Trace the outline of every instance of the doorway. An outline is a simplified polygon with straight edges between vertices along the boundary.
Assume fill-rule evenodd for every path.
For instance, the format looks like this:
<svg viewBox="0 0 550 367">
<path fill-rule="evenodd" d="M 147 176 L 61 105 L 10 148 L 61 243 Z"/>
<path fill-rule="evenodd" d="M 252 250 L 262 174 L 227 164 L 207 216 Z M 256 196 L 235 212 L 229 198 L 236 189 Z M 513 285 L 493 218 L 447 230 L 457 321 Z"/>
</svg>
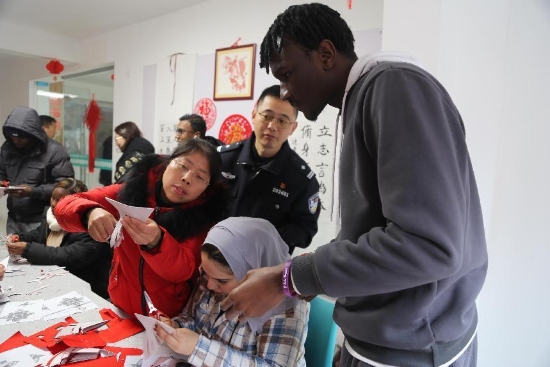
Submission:
<svg viewBox="0 0 550 367">
<path fill-rule="evenodd" d="M 112 175 L 112 157 L 113 141 L 112 137 L 113 125 L 113 65 L 97 69 L 60 76 L 61 81 L 44 80 L 36 81 L 36 109 L 40 115 L 50 115 L 57 120 L 58 128 L 54 139 L 67 148 L 75 173 L 75 178 L 84 182 L 90 189 L 108 184 Z M 93 97 L 100 108 L 102 117 L 95 134 L 95 150 L 94 170 L 89 173 L 88 162 L 90 144 L 89 139 L 90 133 L 84 122 L 86 110 Z"/>
</svg>

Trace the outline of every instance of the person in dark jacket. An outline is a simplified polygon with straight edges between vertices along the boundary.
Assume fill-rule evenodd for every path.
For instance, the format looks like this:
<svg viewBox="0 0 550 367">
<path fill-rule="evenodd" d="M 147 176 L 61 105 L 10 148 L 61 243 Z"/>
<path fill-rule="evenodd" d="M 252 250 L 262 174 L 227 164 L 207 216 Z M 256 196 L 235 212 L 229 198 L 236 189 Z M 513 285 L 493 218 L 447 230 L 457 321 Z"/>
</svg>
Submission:
<svg viewBox="0 0 550 367">
<path fill-rule="evenodd" d="M 142 134 L 139 128 L 134 122 L 128 121 L 117 126 L 114 130 L 115 134 L 114 135 L 115 143 L 123 153 L 116 164 L 114 176 L 115 183 L 121 183 L 124 176 L 137 162 L 141 160 L 144 155 L 151 154 L 155 152 L 154 146 L 149 141 L 142 137 Z"/>
<path fill-rule="evenodd" d="M 215 147 L 220 146 L 225 144 L 222 141 L 212 136 L 206 136 L 207 125 L 203 117 L 197 114 L 185 114 L 180 118 L 176 129 L 175 136 L 176 142 L 177 140 L 179 144 L 187 139 L 199 138 L 205 140 L 210 143 Z"/>
<path fill-rule="evenodd" d="M 17 189 L 9 190 L 7 199 L 8 215 L 6 229 L 7 234 L 28 232 L 40 225 L 44 208 L 48 206 L 53 189 L 57 182 L 65 178 L 74 177 L 74 170 L 67 152 L 65 148 L 54 140 L 48 138 L 42 127 L 38 113 L 33 109 L 26 107 L 16 107 L 9 115 L 3 127 L 3 133 L 6 139 L 0 150 L 0 185 L 17 187 Z"/>
<path fill-rule="evenodd" d="M 112 158 L 112 142 L 113 136 L 109 135 L 102 143 L 102 157 L 100 158 L 111 160 Z M 100 169 L 99 181 L 102 185 L 107 186 L 112 184 L 112 177 L 111 170 Z"/>
<path fill-rule="evenodd" d="M 319 185 L 314 173 L 307 164 L 290 146 L 287 140 L 297 127 L 296 119 L 298 111 L 288 102 L 280 99 L 280 87 L 275 85 L 265 89 L 260 96 L 252 115 L 254 133 L 244 141 L 218 147 L 222 160 L 222 175 L 231 189 L 232 199 L 231 216 L 245 216 L 266 219 L 272 223 L 288 246 L 291 255 L 295 247 L 306 248 L 311 242 L 318 229 L 317 222 L 320 214 Z"/>
<path fill-rule="evenodd" d="M 7 244 L 9 255 L 20 255 L 31 263 L 39 265 L 56 265 L 64 267 L 76 276 L 89 283 L 93 292 L 106 299 L 108 298 L 107 290 L 110 264 L 112 256 L 109 244 L 94 241 L 87 232 L 69 233 L 61 229 L 53 213 L 58 201 L 64 196 L 87 191 L 87 187 L 81 181 L 70 178 L 61 180 L 53 190 L 50 207 L 46 209 L 40 227 L 27 233 L 18 233 L 19 241 Z"/>
</svg>

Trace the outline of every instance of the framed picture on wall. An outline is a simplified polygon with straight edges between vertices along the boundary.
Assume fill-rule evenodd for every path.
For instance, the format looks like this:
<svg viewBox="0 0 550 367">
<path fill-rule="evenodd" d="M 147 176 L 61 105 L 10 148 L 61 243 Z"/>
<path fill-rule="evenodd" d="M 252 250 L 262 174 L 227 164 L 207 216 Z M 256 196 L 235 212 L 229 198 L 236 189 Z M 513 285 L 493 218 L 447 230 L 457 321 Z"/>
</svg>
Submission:
<svg viewBox="0 0 550 367">
<path fill-rule="evenodd" d="M 232 47 L 216 50 L 215 59 L 214 92 L 214 100 L 242 100 L 253 99 L 256 44 L 245 45 Z"/>
</svg>

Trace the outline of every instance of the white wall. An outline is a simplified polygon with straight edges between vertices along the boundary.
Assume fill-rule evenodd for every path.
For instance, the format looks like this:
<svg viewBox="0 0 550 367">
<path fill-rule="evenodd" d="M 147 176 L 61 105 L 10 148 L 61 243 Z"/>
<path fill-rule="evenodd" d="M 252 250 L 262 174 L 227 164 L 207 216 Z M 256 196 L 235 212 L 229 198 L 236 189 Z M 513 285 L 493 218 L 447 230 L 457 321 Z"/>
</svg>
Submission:
<svg viewBox="0 0 550 367">
<path fill-rule="evenodd" d="M 10 59 L 0 62 L 0 94 L 0 125 L 2 127 L 9 113 L 17 106 L 28 106 L 29 100 L 29 81 L 35 78 L 41 77 L 47 74 L 45 67 L 45 63 L 39 60 L 23 59 L 19 59 L 15 62 Z M 3 134 L 0 133 L 0 144 L 5 141 Z"/>
<path fill-rule="evenodd" d="M 467 138 L 483 205 L 489 252 L 489 270 L 487 280 L 478 301 L 480 317 L 478 366 L 550 366 L 550 315 L 549 271 L 550 243 L 546 230 L 550 202 L 548 158 L 550 154 L 548 117 L 550 113 L 550 2 L 543 0 L 456 0 L 411 2 L 406 0 L 385 0 L 384 5 L 383 48 L 393 48 L 397 45 L 418 55 L 423 63 L 447 88 L 461 112 L 466 126 Z"/>
</svg>

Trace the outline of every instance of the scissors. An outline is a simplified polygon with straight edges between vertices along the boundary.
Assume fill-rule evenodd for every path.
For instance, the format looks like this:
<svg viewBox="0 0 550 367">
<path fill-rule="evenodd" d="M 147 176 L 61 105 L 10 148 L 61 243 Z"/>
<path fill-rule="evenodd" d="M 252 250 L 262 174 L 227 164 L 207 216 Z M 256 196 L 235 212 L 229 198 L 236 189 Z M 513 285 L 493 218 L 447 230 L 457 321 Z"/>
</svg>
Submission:
<svg viewBox="0 0 550 367">
<path fill-rule="evenodd" d="M 162 318 L 170 319 L 168 316 L 154 306 L 151 299 L 146 291 L 143 291 L 144 297 L 146 302 L 149 309 L 148 316 L 152 317 L 160 321 L 162 321 L 161 317 Z"/>
</svg>

